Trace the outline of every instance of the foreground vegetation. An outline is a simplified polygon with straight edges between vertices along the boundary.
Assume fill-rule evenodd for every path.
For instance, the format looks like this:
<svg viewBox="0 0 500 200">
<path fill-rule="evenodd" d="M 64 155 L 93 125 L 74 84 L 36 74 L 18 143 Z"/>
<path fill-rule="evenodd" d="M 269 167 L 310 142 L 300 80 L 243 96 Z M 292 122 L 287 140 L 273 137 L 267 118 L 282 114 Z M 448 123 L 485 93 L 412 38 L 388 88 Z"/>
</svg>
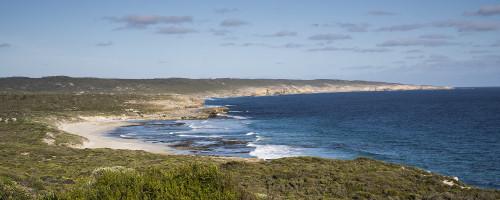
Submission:
<svg viewBox="0 0 500 200">
<path fill-rule="evenodd" d="M 219 171 L 215 165 L 206 166 L 198 163 L 194 163 L 186 166 L 174 168 L 166 170 L 155 168 L 150 169 L 143 173 L 135 171 L 134 169 L 119 166 L 99 168 L 93 171 L 92 176 L 79 184 L 71 190 L 59 195 L 55 194 L 44 196 L 48 199 L 250 199 L 255 198 L 243 190 L 239 190 L 229 177 Z"/>
<path fill-rule="evenodd" d="M 191 155 L 170 155 L 154 154 L 142 151 L 99 149 L 78 149 L 69 147 L 84 141 L 81 137 L 60 131 L 53 124 L 59 120 L 72 120 L 79 116 L 108 115 L 135 115 L 159 111 L 162 108 L 144 102 L 151 99 L 162 100 L 173 100 L 171 95 L 106 94 L 29 93 L 3 88 L 4 94 L 0 94 L 0 156 L 0 199 L 118 199 L 122 198 L 133 199 L 500 199 L 500 191 L 481 189 L 466 185 L 451 178 L 404 165 L 387 163 L 366 158 L 360 158 L 353 160 L 339 160 L 308 157 L 285 158 L 268 161 L 250 162 Z"/>
</svg>

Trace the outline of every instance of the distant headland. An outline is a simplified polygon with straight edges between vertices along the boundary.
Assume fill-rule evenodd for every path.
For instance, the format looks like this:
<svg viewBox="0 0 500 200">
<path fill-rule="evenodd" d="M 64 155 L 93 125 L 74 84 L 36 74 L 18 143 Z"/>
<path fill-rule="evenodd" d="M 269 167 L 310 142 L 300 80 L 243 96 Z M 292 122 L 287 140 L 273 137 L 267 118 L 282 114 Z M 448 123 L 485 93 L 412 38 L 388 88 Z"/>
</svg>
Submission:
<svg viewBox="0 0 500 200">
<path fill-rule="evenodd" d="M 367 81 L 353 81 L 330 79 L 302 80 L 280 79 L 238 79 L 228 78 L 206 79 L 171 78 L 161 79 L 113 79 L 91 78 L 77 78 L 65 76 L 52 76 L 43 78 L 12 77 L 0 78 L 0 92 L 26 92 L 49 93 L 88 94 L 183 94 L 200 97 L 225 97 L 248 96 L 262 96 L 292 94 L 337 92 L 368 91 L 420 90 L 454 89 L 453 87 L 443 86 L 414 85 Z"/>
</svg>

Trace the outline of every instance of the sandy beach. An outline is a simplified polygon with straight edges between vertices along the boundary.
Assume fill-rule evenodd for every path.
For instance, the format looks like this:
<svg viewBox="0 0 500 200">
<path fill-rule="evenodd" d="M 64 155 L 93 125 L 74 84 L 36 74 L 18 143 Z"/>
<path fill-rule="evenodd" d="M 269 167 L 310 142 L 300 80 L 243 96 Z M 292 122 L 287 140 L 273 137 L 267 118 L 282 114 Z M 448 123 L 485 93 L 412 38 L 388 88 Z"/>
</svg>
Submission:
<svg viewBox="0 0 500 200">
<path fill-rule="evenodd" d="M 168 146 L 159 144 L 155 144 L 145 143 L 142 141 L 135 139 L 124 139 L 118 138 L 108 137 L 104 135 L 105 132 L 113 130 L 117 127 L 122 126 L 129 124 L 126 120 L 98 119 L 96 120 L 88 120 L 84 122 L 72 123 L 62 123 L 58 125 L 59 129 L 70 133 L 84 137 L 88 139 L 80 148 L 102 148 L 121 149 L 138 150 L 142 150 L 153 153 L 161 153 L 172 154 L 173 152 Z"/>
</svg>

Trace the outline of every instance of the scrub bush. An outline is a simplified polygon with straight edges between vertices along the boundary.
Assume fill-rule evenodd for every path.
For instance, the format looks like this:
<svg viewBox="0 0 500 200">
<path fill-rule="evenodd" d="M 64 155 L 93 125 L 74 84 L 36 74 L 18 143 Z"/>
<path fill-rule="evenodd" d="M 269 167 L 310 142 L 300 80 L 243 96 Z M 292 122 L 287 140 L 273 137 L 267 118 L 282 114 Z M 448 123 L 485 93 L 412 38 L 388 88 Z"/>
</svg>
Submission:
<svg viewBox="0 0 500 200">
<path fill-rule="evenodd" d="M 193 163 L 186 166 L 177 167 L 165 170 L 158 168 L 151 168 L 142 173 L 132 169 L 119 166 L 102 168 L 96 169 L 88 179 L 84 179 L 70 191 L 59 196 L 51 196 L 52 199 L 255 199 L 252 195 L 238 188 L 230 176 L 222 174 L 215 165 L 205 165 L 197 163 Z"/>
</svg>

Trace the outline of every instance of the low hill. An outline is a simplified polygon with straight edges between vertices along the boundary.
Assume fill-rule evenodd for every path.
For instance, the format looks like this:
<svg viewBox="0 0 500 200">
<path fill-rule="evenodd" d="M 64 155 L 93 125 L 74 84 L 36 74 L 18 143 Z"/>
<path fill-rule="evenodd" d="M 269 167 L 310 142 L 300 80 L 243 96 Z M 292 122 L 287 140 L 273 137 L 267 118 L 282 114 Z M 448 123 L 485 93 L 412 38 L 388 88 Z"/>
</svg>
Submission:
<svg viewBox="0 0 500 200">
<path fill-rule="evenodd" d="M 218 79 L 191 79 L 179 78 L 157 79 L 110 79 L 88 78 L 76 78 L 64 76 L 54 76 L 39 78 L 17 77 L 0 78 L 0 92 L 10 92 L 62 93 L 84 94 L 82 93 L 99 94 L 169 94 L 173 93 L 178 94 L 188 94 L 203 97 L 242 96 L 257 96 L 287 94 L 328 92 L 363 91 L 398 90 L 442 89 L 452 89 L 449 87 L 443 87 L 416 85 L 408 85 L 392 83 L 361 81 L 352 81 L 328 79 L 310 80 L 265 79 L 232 79 L 228 78 Z"/>
</svg>

